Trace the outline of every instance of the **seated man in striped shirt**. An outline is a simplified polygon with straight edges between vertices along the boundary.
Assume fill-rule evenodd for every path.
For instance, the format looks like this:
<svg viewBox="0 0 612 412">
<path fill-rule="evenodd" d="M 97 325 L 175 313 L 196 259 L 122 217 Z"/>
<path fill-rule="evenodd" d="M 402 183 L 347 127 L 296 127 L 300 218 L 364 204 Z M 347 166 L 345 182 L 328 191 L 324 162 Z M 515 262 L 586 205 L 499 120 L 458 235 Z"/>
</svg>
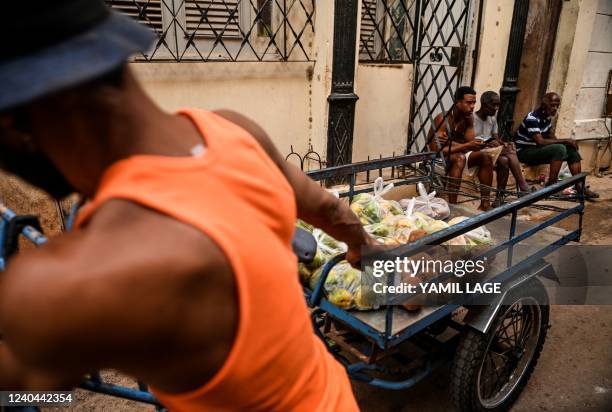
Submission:
<svg viewBox="0 0 612 412">
<path fill-rule="evenodd" d="M 573 176 L 581 172 L 581 157 L 578 151 L 578 143 L 572 139 L 558 139 L 553 133 L 551 129 L 552 118 L 556 115 L 560 104 L 560 96 L 552 91 L 543 97 L 540 107 L 526 115 L 522 123 L 519 127 L 515 136 L 515 141 L 520 162 L 531 166 L 534 165 L 549 164 L 550 168 L 547 186 L 556 183 L 562 163 L 566 161 Z M 587 188 L 584 193 L 587 199 L 596 198 L 600 196 Z M 577 183 L 577 190 L 581 189 Z"/>
</svg>

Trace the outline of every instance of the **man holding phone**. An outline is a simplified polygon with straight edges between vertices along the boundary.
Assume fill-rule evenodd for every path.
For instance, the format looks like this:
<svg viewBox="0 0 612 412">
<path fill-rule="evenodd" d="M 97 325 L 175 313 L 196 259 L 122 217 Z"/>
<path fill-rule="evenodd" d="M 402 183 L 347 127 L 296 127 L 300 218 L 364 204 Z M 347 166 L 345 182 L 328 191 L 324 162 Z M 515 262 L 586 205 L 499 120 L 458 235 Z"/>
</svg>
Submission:
<svg viewBox="0 0 612 412">
<path fill-rule="evenodd" d="M 476 92 L 472 87 L 462 86 L 456 92 L 454 105 L 446 114 L 440 113 L 434 118 L 434 124 L 429 133 L 428 142 L 430 150 L 442 154 L 448 163 L 447 175 L 449 179 L 449 192 L 448 201 L 452 204 L 457 203 L 458 193 L 464 168 L 466 168 L 469 176 L 476 174 L 481 184 L 481 203 L 478 210 L 487 210 L 491 209 L 490 198 L 490 187 L 492 183 L 493 163 L 491 156 L 480 150 L 486 147 L 485 143 L 481 140 L 474 138 L 474 118 L 473 114 L 476 101 Z"/>
<path fill-rule="evenodd" d="M 502 141 L 499 135 L 497 122 L 495 117 L 500 105 L 500 98 L 498 94 L 493 91 L 487 91 L 482 94 L 480 99 L 481 103 L 480 109 L 475 113 L 474 120 L 474 132 L 475 138 L 484 142 L 488 148 L 502 147 L 501 151 L 495 165 L 497 174 L 497 187 L 498 191 L 492 207 L 499 207 L 503 202 L 503 190 L 507 189 L 506 188 L 510 170 L 511 171 L 521 192 L 527 193 L 533 190 L 527 183 L 523 175 L 518 157 L 513 143 Z"/>
</svg>

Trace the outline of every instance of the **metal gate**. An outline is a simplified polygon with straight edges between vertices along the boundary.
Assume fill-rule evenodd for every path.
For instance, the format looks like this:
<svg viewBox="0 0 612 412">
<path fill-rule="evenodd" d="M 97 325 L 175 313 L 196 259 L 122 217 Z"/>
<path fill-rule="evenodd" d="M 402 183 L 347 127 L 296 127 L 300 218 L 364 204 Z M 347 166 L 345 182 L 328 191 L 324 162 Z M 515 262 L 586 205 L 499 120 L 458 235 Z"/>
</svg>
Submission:
<svg viewBox="0 0 612 412">
<path fill-rule="evenodd" d="M 435 116 L 441 112 L 445 114 L 452 106 L 454 102 L 453 96 L 460 83 L 468 45 L 469 19 L 473 0 L 423 0 L 417 2 L 415 30 L 417 44 L 414 60 L 414 76 L 408 141 L 407 148 L 408 152 L 419 152 L 427 150 L 427 137 Z"/>
</svg>

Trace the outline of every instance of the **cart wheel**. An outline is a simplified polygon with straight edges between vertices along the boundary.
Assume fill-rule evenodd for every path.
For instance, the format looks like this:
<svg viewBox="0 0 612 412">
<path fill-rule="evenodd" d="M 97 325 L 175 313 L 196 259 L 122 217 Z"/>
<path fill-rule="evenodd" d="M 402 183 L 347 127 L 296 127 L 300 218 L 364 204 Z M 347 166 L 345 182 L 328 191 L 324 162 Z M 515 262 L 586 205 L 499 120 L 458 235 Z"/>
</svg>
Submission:
<svg viewBox="0 0 612 412">
<path fill-rule="evenodd" d="M 548 297 L 542 284 L 536 279 L 531 279 L 523 286 L 509 292 L 495 319 L 489 332 L 485 334 L 470 328 L 464 329 L 454 359 L 451 372 L 451 393 L 456 409 L 462 412 L 485 411 L 507 411 L 519 396 L 534 369 L 543 347 L 548 327 L 549 317 Z"/>
</svg>

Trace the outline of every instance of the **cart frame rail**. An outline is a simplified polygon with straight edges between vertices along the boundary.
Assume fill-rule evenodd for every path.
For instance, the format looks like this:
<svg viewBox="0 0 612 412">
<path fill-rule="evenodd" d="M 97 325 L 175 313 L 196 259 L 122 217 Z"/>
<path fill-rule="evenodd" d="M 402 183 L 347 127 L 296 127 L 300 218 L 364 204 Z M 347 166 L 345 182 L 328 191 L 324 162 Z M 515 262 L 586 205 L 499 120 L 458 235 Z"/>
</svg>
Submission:
<svg viewBox="0 0 612 412">
<path fill-rule="evenodd" d="M 489 280 L 508 283 L 503 294 L 491 302 L 491 311 L 481 311 L 470 320 L 476 328 L 487 331 L 505 294 L 512 288 L 534 276 L 550 265 L 542 262 L 542 258 L 571 241 L 579 241 L 582 229 L 582 218 L 584 211 L 584 190 L 578 194 L 578 204 L 544 220 L 520 234 L 516 234 L 518 212 L 581 182 L 584 189 L 587 173 L 581 173 L 496 208 L 473 216 L 460 223 L 427 236 L 409 244 L 402 245 L 385 252 L 387 257 L 409 257 L 425 250 L 433 245 L 438 245 L 481 226 L 507 216 L 511 217 L 508 238 L 476 258 L 490 257 L 508 251 L 504 271 Z M 323 326 L 318 319 L 323 315 L 327 316 L 374 343 L 373 351 L 391 351 L 442 319 L 447 318 L 457 309 L 467 305 L 450 303 L 446 304 L 397 333 L 392 333 L 394 306 L 388 305 L 385 309 L 385 330 L 381 331 L 365 323 L 353 314 L 330 303 L 324 296 L 324 284 L 332 268 L 346 257 L 343 253 L 327 262 L 314 289 L 303 288 L 308 305 L 313 309 L 313 320 L 315 331 L 322 339 L 330 351 L 346 368 L 350 377 L 385 389 L 402 389 L 410 387 L 431 373 L 438 366 L 444 363 L 454 342 L 447 342 L 436 356 L 425 356 L 421 365 L 407 379 L 395 381 L 378 378 L 367 372 L 381 371 L 376 362 L 361 361 L 353 362 L 331 346 L 328 337 L 319 329 Z M 417 174 L 405 177 L 397 185 L 433 182 L 435 170 L 435 153 L 421 153 L 393 158 L 370 161 L 309 172 L 309 176 L 315 180 L 348 181 L 348 188 L 338 195 L 351 199 L 354 195 L 371 191 L 372 187 L 358 189 L 356 174 L 378 169 L 379 175 L 383 175 L 381 168 L 408 168 Z M 539 232 L 572 215 L 579 215 L 577 228 L 542 248 L 520 262 L 515 262 L 513 258 L 514 246 Z"/>
</svg>

